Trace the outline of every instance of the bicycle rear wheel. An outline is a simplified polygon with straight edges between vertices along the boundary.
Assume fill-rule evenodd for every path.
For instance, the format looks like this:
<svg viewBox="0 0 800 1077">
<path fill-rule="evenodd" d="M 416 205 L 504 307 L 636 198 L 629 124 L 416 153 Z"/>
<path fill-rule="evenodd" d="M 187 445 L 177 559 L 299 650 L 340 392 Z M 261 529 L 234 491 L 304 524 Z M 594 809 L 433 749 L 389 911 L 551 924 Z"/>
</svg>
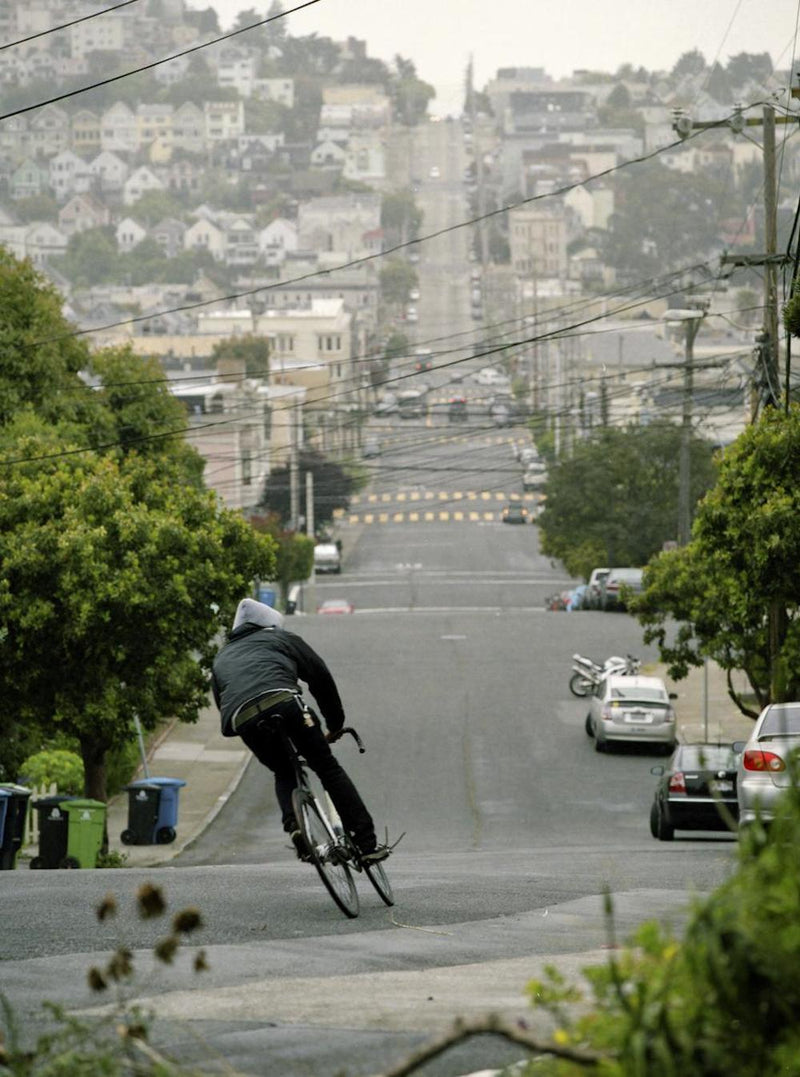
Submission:
<svg viewBox="0 0 800 1077">
<path fill-rule="evenodd" d="M 293 791 L 292 798 L 294 813 L 316 869 L 334 901 L 343 913 L 350 918 L 358 917 L 359 901 L 357 891 L 348 866 L 343 858 L 343 852 L 333 839 L 326 823 L 320 806 L 314 796 L 306 789 L 298 788 Z"/>
<path fill-rule="evenodd" d="M 362 866 L 372 885 L 377 892 L 383 902 L 388 906 L 394 905 L 394 897 L 392 887 L 388 877 L 381 862 L 369 864 L 364 863 Z"/>
</svg>

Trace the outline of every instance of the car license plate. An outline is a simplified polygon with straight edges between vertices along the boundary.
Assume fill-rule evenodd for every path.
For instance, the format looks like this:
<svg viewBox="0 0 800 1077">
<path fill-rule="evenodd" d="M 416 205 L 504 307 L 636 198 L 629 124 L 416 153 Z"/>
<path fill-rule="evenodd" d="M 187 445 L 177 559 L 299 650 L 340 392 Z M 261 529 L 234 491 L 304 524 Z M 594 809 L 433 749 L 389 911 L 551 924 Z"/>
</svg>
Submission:
<svg viewBox="0 0 800 1077">
<path fill-rule="evenodd" d="M 625 714 L 624 719 L 626 723 L 641 724 L 645 724 L 652 723 L 652 715 L 641 711 L 634 712 L 629 712 Z"/>
<path fill-rule="evenodd" d="M 721 780 L 720 781 L 712 782 L 711 785 L 712 790 L 721 793 L 725 793 L 732 792 L 733 788 L 733 781 Z"/>
</svg>

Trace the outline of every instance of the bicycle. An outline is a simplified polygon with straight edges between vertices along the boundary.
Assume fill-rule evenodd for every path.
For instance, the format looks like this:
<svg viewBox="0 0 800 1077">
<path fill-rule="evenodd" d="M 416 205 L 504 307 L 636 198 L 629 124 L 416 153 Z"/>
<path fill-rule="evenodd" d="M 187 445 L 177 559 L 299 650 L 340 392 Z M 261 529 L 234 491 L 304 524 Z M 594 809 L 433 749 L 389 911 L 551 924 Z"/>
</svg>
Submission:
<svg viewBox="0 0 800 1077">
<path fill-rule="evenodd" d="M 381 899 L 389 907 L 395 903 L 390 881 L 381 862 L 368 863 L 363 861 L 357 848 L 342 824 L 341 819 L 327 792 L 323 790 L 322 798 L 315 792 L 308 774 L 307 764 L 282 726 L 280 732 L 294 766 L 297 784 L 292 794 L 292 805 L 298 826 L 308 851 L 308 855 L 334 902 L 349 919 L 357 917 L 360 910 L 359 899 L 352 872 L 364 872 Z M 344 727 L 336 738 L 346 733 L 353 737 L 361 754 L 366 751 L 356 730 L 351 727 Z"/>
</svg>

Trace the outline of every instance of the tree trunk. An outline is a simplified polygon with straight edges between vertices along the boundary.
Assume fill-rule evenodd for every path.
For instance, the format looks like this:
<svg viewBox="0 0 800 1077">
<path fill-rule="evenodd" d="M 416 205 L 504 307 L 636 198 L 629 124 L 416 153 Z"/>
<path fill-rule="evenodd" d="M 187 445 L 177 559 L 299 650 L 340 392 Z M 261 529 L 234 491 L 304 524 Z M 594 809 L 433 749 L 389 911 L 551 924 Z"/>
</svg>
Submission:
<svg viewBox="0 0 800 1077">
<path fill-rule="evenodd" d="M 785 641 L 788 624 L 786 609 L 782 601 L 777 599 L 771 599 L 769 607 L 769 652 L 771 691 L 771 702 L 785 702 L 787 694 L 787 680 L 782 657 L 782 649 Z"/>
<path fill-rule="evenodd" d="M 87 798 L 107 803 L 107 776 L 106 757 L 107 749 L 104 742 L 88 738 L 81 738 L 80 747 L 84 770 L 84 794 Z M 108 828 L 106 819 L 101 849 L 102 853 L 108 851 Z"/>
</svg>

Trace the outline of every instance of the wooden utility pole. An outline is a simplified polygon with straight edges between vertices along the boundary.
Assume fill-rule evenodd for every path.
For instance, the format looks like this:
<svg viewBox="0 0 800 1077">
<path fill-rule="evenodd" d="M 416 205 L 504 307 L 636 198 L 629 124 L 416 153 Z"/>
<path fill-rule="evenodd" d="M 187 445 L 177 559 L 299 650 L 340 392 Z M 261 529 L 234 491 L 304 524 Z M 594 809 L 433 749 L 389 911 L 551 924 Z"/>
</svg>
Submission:
<svg viewBox="0 0 800 1077">
<path fill-rule="evenodd" d="M 731 117 L 724 121 L 693 121 L 678 109 L 675 113 L 672 126 L 681 138 L 686 138 L 695 130 L 714 128 L 726 125 L 735 133 L 748 137 L 744 130 L 749 127 L 763 127 L 762 149 L 764 162 L 765 251 L 760 254 L 748 255 L 734 254 L 722 256 L 722 265 L 755 266 L 764 268 L 764 322 L 760 342 L 762 362 L 762 378 L 766 387 L 765 400 L 776 406 L 780 398 L 779 353 L 779 326 L 777 276 L 778 267 L 790 261 L 788 255 L 777 254 L 777 201 L 775 124 L 798 123 L 798 115 L 776 116 L 774 106 L 768 104 L 763 106 L 761 118 L 751 117 L 745 118 L 740 107 L 736 107 Z"/>
</svg>

